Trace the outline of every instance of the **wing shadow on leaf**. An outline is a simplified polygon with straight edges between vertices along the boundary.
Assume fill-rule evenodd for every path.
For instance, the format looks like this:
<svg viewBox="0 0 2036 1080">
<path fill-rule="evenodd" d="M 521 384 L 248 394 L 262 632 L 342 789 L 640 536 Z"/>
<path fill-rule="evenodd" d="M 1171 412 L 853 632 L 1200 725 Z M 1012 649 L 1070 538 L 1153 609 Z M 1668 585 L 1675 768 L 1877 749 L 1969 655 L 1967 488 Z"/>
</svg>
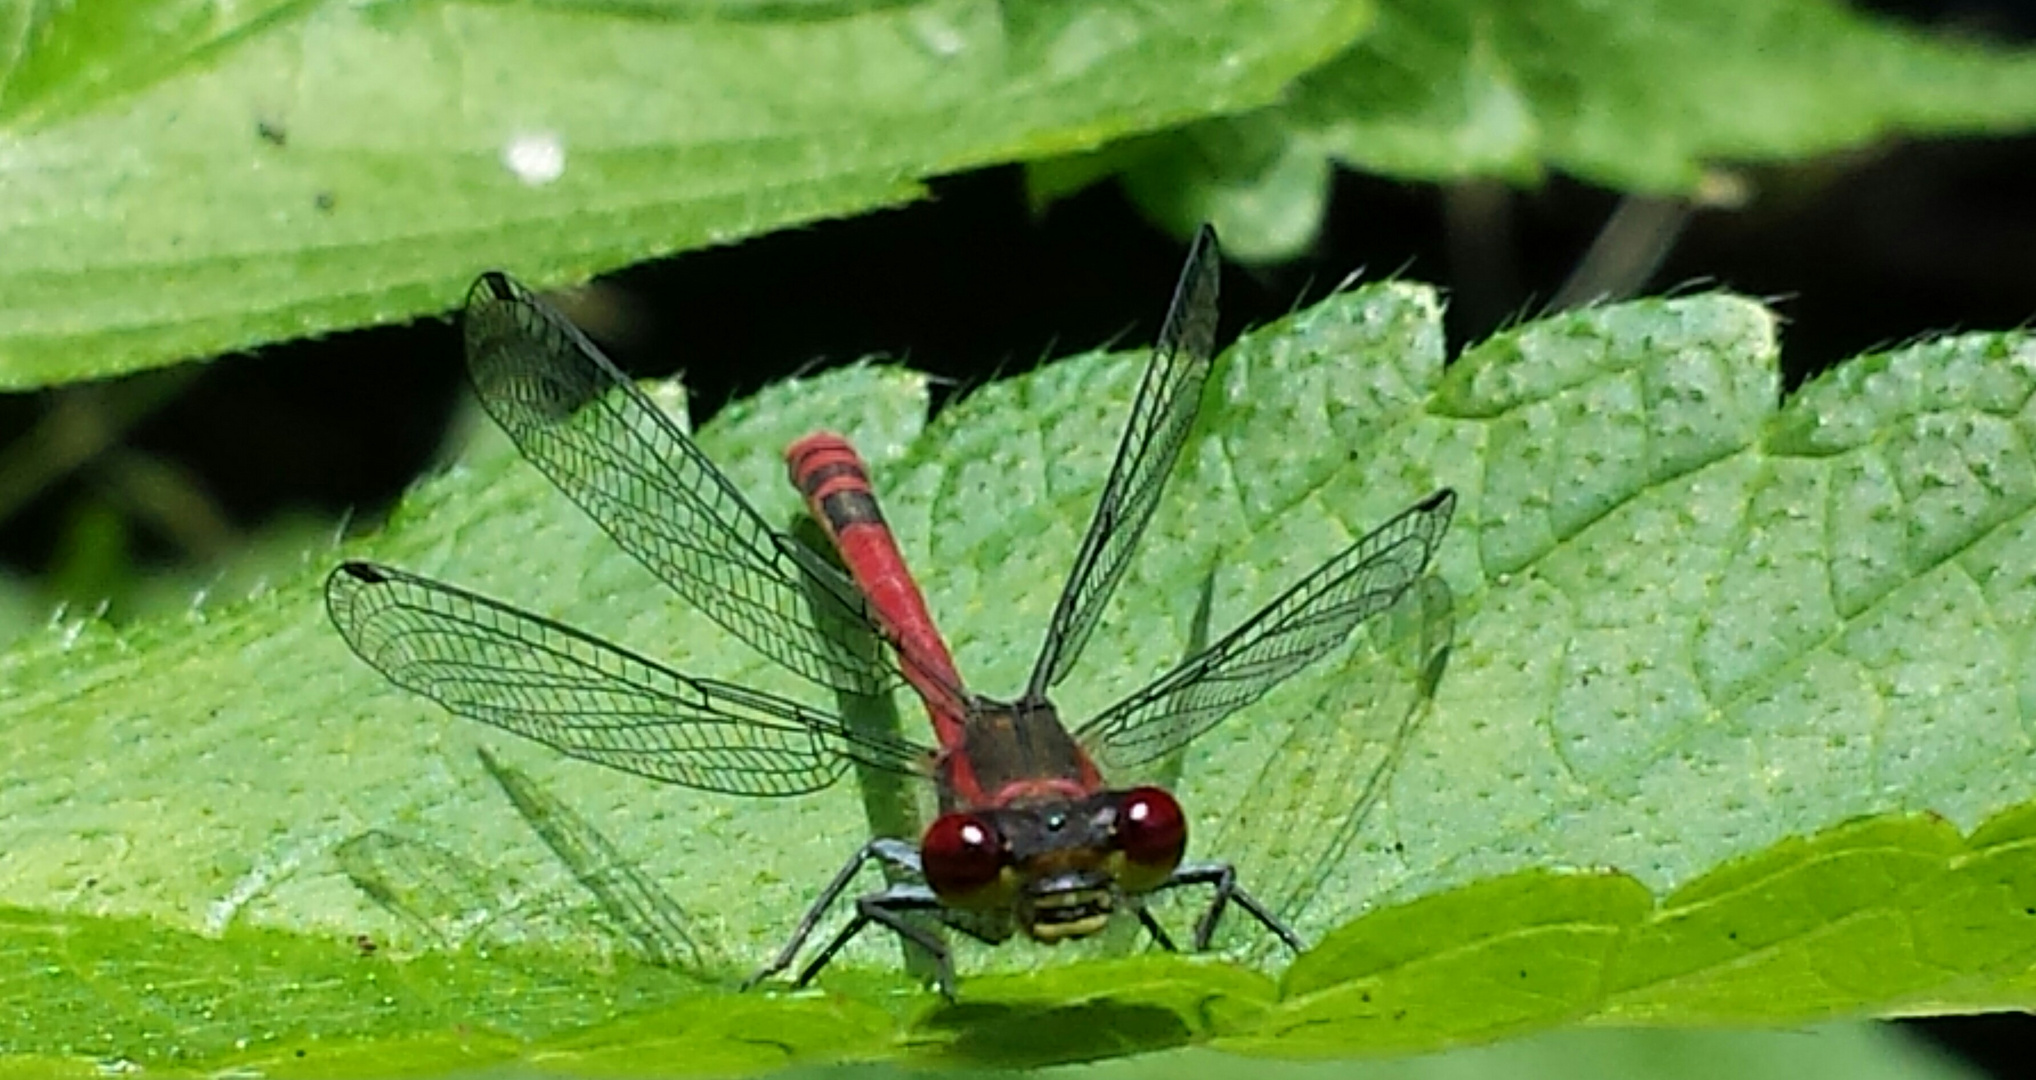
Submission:
<svg viewBox="0 0 2036 1080">
<path fill-rule="evenodd" d="M 333 853 L 351 882 L 373 901 L 439 947 L 455 951 L 488 943 L 557 945 L 569 941 L 590 942 L 597 951 L 620 950 L 645 963 L 703 978 L 725 965 L 725 949 L 670 896 L 630 861 L 593 825 L 530 778 L 482 749 L 478 751 L 482 764 L 526 822 L 589 895 L 578 899 L 558 889 L 540 889 L 430 843 L 380 829 L 369 830 L 340 843 Z"/>
</svg>

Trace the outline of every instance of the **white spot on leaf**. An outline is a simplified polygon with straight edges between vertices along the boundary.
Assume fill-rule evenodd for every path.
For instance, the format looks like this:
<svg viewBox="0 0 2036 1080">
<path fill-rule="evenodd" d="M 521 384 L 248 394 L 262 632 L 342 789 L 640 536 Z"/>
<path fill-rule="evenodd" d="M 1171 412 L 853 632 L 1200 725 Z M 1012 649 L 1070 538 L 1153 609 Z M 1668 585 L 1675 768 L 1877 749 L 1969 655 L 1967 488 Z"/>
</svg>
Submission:
<svg viewBox="0 0 2036 1080">
<path fill-rule="evenodd" d="M 554 182 L 562 176 L 566 161 L 566 150 L 561 136 L 555 132 L 539 132 L 515 135 L 504 147 L 502 157 L 504 165 L 519 179 L 530 186 L 541 186 Z"/>
</svg>

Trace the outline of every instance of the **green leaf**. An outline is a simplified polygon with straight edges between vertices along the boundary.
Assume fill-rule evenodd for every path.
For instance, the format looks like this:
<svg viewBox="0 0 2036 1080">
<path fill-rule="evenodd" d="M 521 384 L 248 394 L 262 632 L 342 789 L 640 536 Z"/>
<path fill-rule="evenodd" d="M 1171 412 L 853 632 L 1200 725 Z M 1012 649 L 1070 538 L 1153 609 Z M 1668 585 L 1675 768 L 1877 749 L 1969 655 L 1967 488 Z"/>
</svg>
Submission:
<svg viewBox="0 0 2036 1080">
<path fill-rule="evenodd" d="M 1079 150 L 1119 137 L 1269 103 L 1296 74 L 1323 61 L 1362 30 L 1372 8 L 1362 0 L 1316 0 L 1279 4 L 952 0 L 808 3 L 203 4 L 192 0 L 133 0 L 73 6 L 12 5 L 0 10 L 0 39 L 19 46 L 0 58 L 0 126 L 9 150 L 0 178 L 0 389 L 98 377 L 290 337 L 443 312 L 481 269 L 505 264 L 539 287 L 572 282 L 634 261 L 917 197 L 920 177 Z"/>
<path fill-rule="evenodd" d="M 1163 137 L 1124 172 L 1126 186 L 1150 215 L 1185 235 L 1203 220 L 1213 220 L 1241 258 L 1289 259 L 1313 239 L 1324 207 L 1314 184 L 1299 180 L 1336 163 L 1394 177 L 1441 180 L 1491 176 L 1527 184 L 1553 169 L 1612 188 L 1645 193 L 1695 193 L 1708 166 L 1797 160 L 1868 144 L 1889 135 L 2026 131 L 2036 122 L 2036 56 L 1924 35 L 1831 0 L 1589 3 L 1578 0 L 1383 0 L 1375 28 L 1332 61 L 1302 77 L 1280 105 L 1240 117 L 1214 119 Z"/>
<path fill-rule="evenodd" d="M 1219 634 L 1361 532 L 1442 483 L 1463 497 L 1436 568 L 1455 595 L 1453 647 L 1441 675 L 1386 622 L 1197 742 L 1180 767 L 1197 856 L 1235 858 L 1243 883 L 1317 946 L 1289 962 L 1245 919 L 1225 921 L 1218 958 L 1118 957 L 1126 942 L 958 948 L 962 1001 L 949 1007 L 900 974 L 895 941 L 861 938 L 804 994 L 732 989 L 777 946 L 819 886 L 867 835 L 854 785 L 802 799 L 741 800 L 680 790 L 558 759 L 386 687 L 343 647 L 320 608 L 319 579 L 343 555 L 377 558 L 504 598 L 697 672 L 826 702 L 678 605 L 489 430 L 369 538 L 276 560 L 258 588 L 215 589 L 175 616 L 35 629 L 0 654 L 0 750 L 11 764 L 0 794 L 0 952 L 18 958 L 0 982 L 11 1064 L 129 1060 L 159 1072 L 257 1068 L 269 1075 L 380 1075 L 517 1059 L 572 1072 L 723 1075 L 840 1058 L 1036 1065 L 1199 1043 L 1288 1057 L 1422 1050 L 1575 1024 L 1798 1024 L 1837 1016 L 2027 1007 L 2036 993 L 2036 756 L 2027 727 L 2036 584 L 2036 471 L 2025 452 L 2036 343 L 2022 334 L 1969 334 L 1852 360 L 1777 406 L 1775 318 L 1752 301 L 1712 294 L 1587 310 L 1505 332 L 1443 369 L 1438 301 L 1426 287 L 1392 282 L 1347 293 L 1249 335 L 1232 350 L 1141 556 L 1059 704 L 1083 718 L 1165 669 L 1207 625 Z M 794 515 L 779 448 L 818 425 L 845 431 L 867 450 L 891 520 L 973 684 L 994 695 L 1021 685 L 1109 460 L 1141 357 L 1084 355 L 975 393 L 926 427 L 923 382 L 896 369 L 860 368 L 778 387 L 724 412 L 701 442 L 775 521 Z M 658 924 L 614 908 L 664 888 L 702 961 L 642 945 Z M 1158 911 L 1175 928 L 1199 912 L 1187 897 Z M 615 852 L 639 866 L 625 881 L 600 864 Z"/>
</svg>

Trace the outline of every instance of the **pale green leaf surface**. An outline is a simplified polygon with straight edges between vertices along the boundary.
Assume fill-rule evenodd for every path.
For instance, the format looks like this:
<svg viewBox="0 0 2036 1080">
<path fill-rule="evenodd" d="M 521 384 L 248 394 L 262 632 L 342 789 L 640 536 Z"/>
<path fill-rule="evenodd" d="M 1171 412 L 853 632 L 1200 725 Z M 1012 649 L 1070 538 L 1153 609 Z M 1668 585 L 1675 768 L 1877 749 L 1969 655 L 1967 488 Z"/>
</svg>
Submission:
<svg viewBox="0 0 2036 1080">
<path fill-rule="evenodd" d="M 1409 692 L 1389 634 L 1369 635 L 1194 744 L 1179 787 L 1201 855 L 1235 858 L 1245 882 L 1318 946 L 1291 964 L 1235 919 L 1218 940 L 1231 959 L 1111 958 L 1124 944 L 958 949 L 963 1001 L 945 1008 L 897 974 L 897 945 L 873 936 L 848 949 L 814 995 L 729 994 L 865 834 L 854 785 L 800 800 L 743 800 L 693 793 L 557 759 L 387 688 L 345 650 L 319 608 L 318 579 L 342 554 L 384 560 L 527 605 L 693 671 L 820 699 L 676 604 L 489 431 L 374 536 L 306 556 L 245 600 L 216 592 L 181 618 L 38 630 L 0 655 L 1 704 L 0 949 L 0 1014 L 18 1018 L 17 1062 L 126 1058 L 160 1071 L 249 1065 L 275 1076 L 429 1073 L 514 1058 L 571 1073 L 722 1074 L 845 1057 L 1042 1065 L 1201 1042 L 1251 1054 L 1333 1056 L 1423 1050 L 1569 1024 L 1793 1024 L 1851 1014 L 2017 1007 L 2036 1002 L 2036 789 L 2028 629 L 2036 592 L 2036 477 L 2026 452 L 2036 345 L 2022 335 L 1966 335 L 1849 362 L 1777 408 L 1775 319 L 1753 302 L 1715 294 L 1580 312 L 1494 337 L 1443 372 L 1438 301 L 1427 288 L 1389 283 L 1349 293 L 1251 335 L 1231 351 L 1145 549 L 1060 702 L 1078 720 L 1160 671 L 1186 647 L 1206 582 L 1217 634 L 1356 535 L 1441 483 L 1464 498 L 1436 568 L 1456 593 L 1454 653 L 1431 703 Z M 794 511 L 778 449 L 812 426 L 843 428 L 868 450 L 894 526 L 972 682 L 993 695 L 1020 685 L 1102 477 L 1138 367 L 1136 354 L 1079 357 L 979 391 L 921 431 L 925 388 L 904 372 L 866 368 L 781 386 L 725 412 L 702 442 L 775 520 Z M 571 808 L 680 900 L 714 957 L 704 972 L 666 971 L 635 962 L 471 754 L 479 743 Z M 441 866 L 457 887 L 406 889 L 414 919 L 368 901 L 335 853 L 369 833 L 406 838 L 407 866 Z M 458 942 L 439 932 L 464 892 L 507 897 Z M 1385 747 L 1400 766 L 1377 790 L 1357 789 Z"/>
<path fill-rule="evenodd" d="M 122 0 L 117 3 L 0 5 L 0 388 L 22 388 L 122 372 L 286 338 L 437 313 L 454 304 L 479 269 L 506 266 L 539 287 L 565 283 L 636 261 L 915 197 L 919 178 L 987 164 L 1076 151 L 1116 138 L 1271 102 L 1292 77 L 1324 60 L 1363 29 L 1372 8 L 1362 0 L 1304 0 L 1276 5 L 968 0 L 813 4 L 456 2 L 217 5 L 194 0 Z"/>
<path fill-rule="evenodd" d="M 2027 131 L 2036 121 L 2036 55 L 1935 38 L 1831 0 L 1590 3 L 1583 0 L 1383 0 L 1375 27 L 1337 58 L 1299 79 L 1282 104 L 1241 117 L 1214 119 L 1162 138 L 1123 173 L 1127 187 L 1151 215 L 1185 235 L 1203 220 L 1213 220 L 1232 249 L 1263 261 L 1290 258 L 1313 240 L 1323 200 L 1302 178 L 1331 161 L 1393 177 L 1446 180 L 1488 176 L 1529 183 L 1551 169 L 1624 191 L 1690 194 L 1708 166 L 1790 161 L 1857 147 L 1886 136 Z"/>
</svg>

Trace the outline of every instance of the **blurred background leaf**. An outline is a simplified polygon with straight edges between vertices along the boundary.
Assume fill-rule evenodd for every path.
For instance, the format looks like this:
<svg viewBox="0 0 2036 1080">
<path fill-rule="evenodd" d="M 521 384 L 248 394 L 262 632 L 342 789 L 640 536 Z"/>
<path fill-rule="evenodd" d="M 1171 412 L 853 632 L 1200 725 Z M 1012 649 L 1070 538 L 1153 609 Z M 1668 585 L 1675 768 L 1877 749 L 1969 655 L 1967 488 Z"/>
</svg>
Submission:
<svg viewBox="0 0 2036 1080">
<path fill-rule="evenodd" d="M 1035 175 L 1035 200 L 1066 193 L 1071 182 L 1119 171 L 1139 206 L 1177 233 L 1214 220 L 1233 255 L 1250 262 L 1289 260 L 1314 241 L 1327 208 L 1332 164 L 1396 177 L 1442 181 L 1484 177 L 1531 183 L 1553 168 L 1622 191 L 1700 199 L 1724 194 L 1704 181 L 1709 167 L 1800 159 L 1861 145 L 1891 132 L 2026 131 L 2036 99 L 2036 57 L 1910 33 L 1825 0 L 1778 5 L 1758 0 L 1659 0 L 1611 5 L 1565 0 L 1521 4 L 1497 0 L 1382 0 L 1372 29 L 1336 58 L 1300 77 L 1279 105 L 1140 141 L 1135 151 L 1101 150 L 1114 167 L 1078 170 L 1048 162 Z"/>
<path fill-rule="evenodd" d="M 0 385 L 17 389 L 138 370 L 189 356 L 443 311 L 482 268 L 506 264 L 540 287 L 572 282 L 637 260 L 916 198 L 924 176 L 1096 146 L 1105 140 L 1272 101 L 1289 81 L 1354 37 L 1370 19 L 1363 0 L 1307 0 L 1270 6 L 1215 3 L 1024 3 L 960 0 L 800 9 L 683 3 L 295 4 L 231 10 L 192 0 L 137 0 L 75 8 L 14 7 L 19 52 L 0 98 L 10 149 L 0 187 Z"/>
</svg>

